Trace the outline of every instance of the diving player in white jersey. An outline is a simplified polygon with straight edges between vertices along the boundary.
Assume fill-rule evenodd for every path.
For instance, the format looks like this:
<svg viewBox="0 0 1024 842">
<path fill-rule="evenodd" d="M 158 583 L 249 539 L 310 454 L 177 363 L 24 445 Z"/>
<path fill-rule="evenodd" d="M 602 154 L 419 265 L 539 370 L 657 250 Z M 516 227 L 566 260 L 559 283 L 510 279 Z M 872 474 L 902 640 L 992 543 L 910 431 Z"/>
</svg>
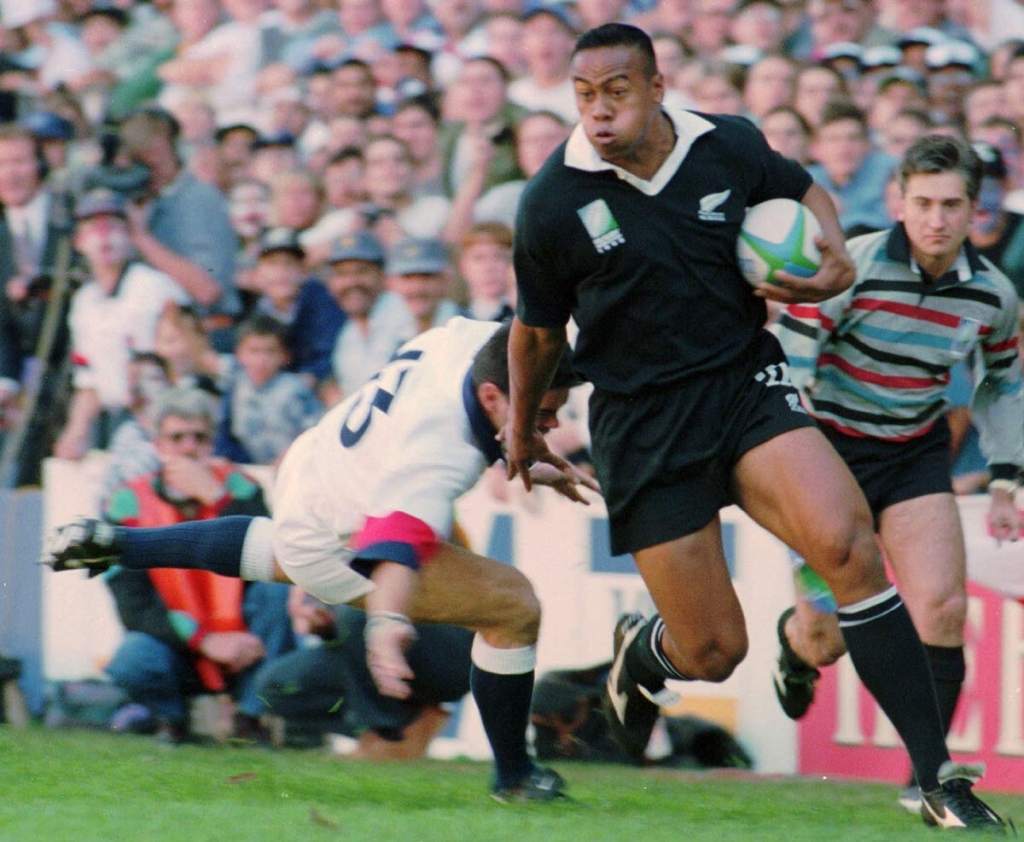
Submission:
<svg viewBox="0 0 1024 842">
<path fill-rule="evenodd" d="M 59 528 L 45 547 L 42 561 L 57 570 L 87 568 L 98 571 L 115 564 L 127 568 L 190 567 L 248 579 L 293 582 L 325 603 L 354 603 L 367 610 L 366 642 L 369 667 L 382 694 L 406 698 L 411 674 L 403 652 L 414 634 L 412 622 L 441 622 L 473 630 L 471 689 L 495 758 L 494 796 L 499 800 L 548 800 L 563 795 L 564 783 L 555 771 L 535 766 L 527 753 L 526 736 L 541 608 L 528 580 L 516 569 L 449 543 L 455 500 L 474 485 L 486 467 L 503 457 L 497 431 L 504 429 L 508 411 L 507 325 L 458 318 L 403 345 L 392 362 L 294 442 L 283 460 L 274 485 L 274 518 L 224 518 L 150 529 L 130 529 L 83 518 Z M 559 425 L 555 415 L 575 383 L 566 353 L 540 406 L 536 426 L 543 434 Z M 538 463 L 536 481 L 575 501 L 585 503 L 579 485 L 598 491 L 594 481 L 565 463 L 558 469 Z"/>
</svg>

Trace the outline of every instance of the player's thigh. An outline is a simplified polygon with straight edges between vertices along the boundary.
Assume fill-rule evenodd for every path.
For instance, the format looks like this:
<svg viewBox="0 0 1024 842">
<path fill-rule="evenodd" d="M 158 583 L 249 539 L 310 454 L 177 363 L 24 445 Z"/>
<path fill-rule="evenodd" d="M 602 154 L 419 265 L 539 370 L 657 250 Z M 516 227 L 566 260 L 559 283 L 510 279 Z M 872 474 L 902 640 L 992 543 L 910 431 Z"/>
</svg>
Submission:
<svg viewBox="0 0 1024 842">
<path fill-rule="evenodd" d="M 875 542 L 871 515 L 864 496 L 847 466 L 820 432 L 813 428 L 800 428 L 776 436 L 746 452 L 738 461 L 733 472 L 734 492 L 741 507 L 757 522 L 801 555 L 812 569 L 828 583 L 841 606 L 879 593 L 887 584 Z"/>
<path fill-rule="evenodd" d="M 440 548 L 420 570 L 416 589 L 410 607 L 410 617 L 415 622 L 445 623 L 485 633 L 495 643 L 498 636 L 505 645 L 525 645 L 535 642 L 540 620 L 540 606 L 530 581 L 515 568 L 449 543 L 443 543 Z"/>
<path fill-rule="evenodd" d="M 673 659 L 682 670 L 688 660 L 703 658 L 712 650 L 722 653 L 735 665 L 746 654 L 747 642 L 744 618 L 728 569 L 722 542 L 721 521 L 716 515 L 708 524 L 695 533 L 634 552 L 634 559 L 669 634 L 670 641 L 665 644 L 671 656 L 674 648 L 685 663 Z"/>
<path fill-rule="evenodd" d="M 948 493 L 936 493 L 901 501 L 884 509 L 879 518 L 879 534 L 888 559 L 893 569 L 904 600 L 923 639 L 937 645 L 959 645 L 966 609 L 966 554 L 961 522 L 955 497 Z M 953 641 L 942 644 L 943 639 Z"/>
</svg>

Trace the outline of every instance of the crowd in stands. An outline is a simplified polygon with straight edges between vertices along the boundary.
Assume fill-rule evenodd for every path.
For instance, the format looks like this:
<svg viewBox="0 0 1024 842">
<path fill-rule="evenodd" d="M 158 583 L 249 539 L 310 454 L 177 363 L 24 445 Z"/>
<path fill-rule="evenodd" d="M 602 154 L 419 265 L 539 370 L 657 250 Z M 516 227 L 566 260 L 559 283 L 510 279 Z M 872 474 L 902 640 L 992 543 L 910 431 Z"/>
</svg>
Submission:
<svg viewBox="0 0 1024 842">
<path fill-rule="evenodd" d="M 211 434 L 214 454 L 235 463 L 274 465 L 293 438 L 372 375 L 405 340 L 456 315 L 501 320 L 514 312 L 512 241 L 522 187 L 572 131 L 577 109 L 569 63 L 577 35 L 611 20 L 634 23 L 652 34 L 669 105 L 745 116 L 761 127 L 772 148 L 803 163 L 833 197 L 849 235 L 889 226 L 894 163 L 915 138 L 929 131 L 961 133 L 983 153 L 987 175 L 970 239 L 1024 291 L 1024 3 L 1017 0 L 192 0 L 0 0 L 0 486 L 38 485 L 45 456 L 79 459 L 96 446 L 112 452 L 106 497 L 161 466 L 151 408 L 170 387 L 199 387 L 219 406 Z M 985 488 L 969 448 L 965 456 L 963 491 Z M 567 452 L 586 452 L 586 435 L 568 432 Z"/>
</svg>

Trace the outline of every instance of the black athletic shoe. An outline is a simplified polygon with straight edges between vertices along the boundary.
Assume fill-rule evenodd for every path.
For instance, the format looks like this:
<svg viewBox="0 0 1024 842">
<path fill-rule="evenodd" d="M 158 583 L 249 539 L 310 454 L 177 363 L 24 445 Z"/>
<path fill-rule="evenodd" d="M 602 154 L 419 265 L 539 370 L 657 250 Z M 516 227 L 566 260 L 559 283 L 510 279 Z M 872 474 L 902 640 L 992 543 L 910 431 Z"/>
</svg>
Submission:
<svg viewBox="0 0 1024 842">
<path fill-rule="evenodd" d="M 776 694 L 782 709 L 789 718 L 797 720 L 803 717 L 814 700 L 815 692 L 815 682 L 820 676 L 819 670 L 803 662 L 792 649 L 786 637 L 784 628 L 787 620 L 795 611 L 795 607 L 789 607 L 780 615 L 777 626 L 777 632 L 781 650 L 777 662 L 773 677 Z"/>
<path fill-rule="evenodd" d="M 1000 816 L 972 792 L 972 786 L 982 777 L 984 766 L 957 765 L 947 760 L 939 770 L 940 787 L 936 790 L 922 793 L 922 818 L 927 825 L 948 829 L 966 829 L 986 831 L 1005 835 L 1008 828 Z"/>
<path fill-rule="evenodd" d="M 623 752 L 636 762 L 642 763 L 654 727 L 660 714 L 660 707 L 675 704 L 679 699 L 679 695 L 664 687 L 656 693 L 652 692 L 635 682 L 629 674 L 625 664 L 626 652 L 644 626 L 645 618 L 639 613 L 623 614 L 616 624 L 613 641 L 614 658 L 607 681 L 603 707 L 613 737 Z"/>
<path fill-rule="evenodd" d="M 492 797 L 500 803 L 538 802 L 545 802 L 561 799 L 569 799 L 566 791 L 567 785 L 563 778 L 555 771 L 546 767 L 536 767 L 518 786 L 493 790 Z"/>
<path fill-rule="evenodd" d="M 83 517 L 59 527 L 51 533 L 44 544 L 40 564 L 48 565 L 55 571 L 87 569 L 92 573 L 101 572 L 118 563 L 121 551 L 116 538 L 115 527 L 102 521 Z"/>
</svg>

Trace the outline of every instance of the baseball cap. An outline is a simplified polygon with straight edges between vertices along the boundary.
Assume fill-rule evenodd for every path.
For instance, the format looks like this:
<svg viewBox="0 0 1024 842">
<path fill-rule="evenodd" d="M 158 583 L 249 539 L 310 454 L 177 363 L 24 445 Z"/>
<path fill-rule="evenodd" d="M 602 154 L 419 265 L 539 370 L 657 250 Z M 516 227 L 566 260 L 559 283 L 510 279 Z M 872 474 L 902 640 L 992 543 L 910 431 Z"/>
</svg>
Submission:
<svg viewBox="0 0 1024 842">
<path fill-rule="evenodd" d="M 398 242 L 387 255 L 386 270 L 388 275 L 438 274 L 446 270 L 449 264 L 446 248 L 442 241 L 434 239 L 407 238 Z"/>
<path fill-rule="evenodd" d="M 332 264 L 350 260 L 354 260 L 383 265 L 385 261 L 384 251 L 378 239 L 372 234 L 366 231 L 359 231 L 342 236 L 333 242 L 327 262 Z"/>
<path fill-rule="evenodd" d="M 25 116 L 19 122 L 40 140 L 70 140 L 74 138 L 75 128 L 72 122 L 55 113 L 47 111 L 36 111 Z"/>
<path fill-rule="evenodd" d="M 972 45 L 963 41 L 949 40 L 943 43 L 935 44 L 928 47 L 925 53 L 925 64 L 930 69 L 937 69 L 950 66 L 961 66 L 969 69 L 973 68 L 979 57 L 977 49 Z"/>
<path fill-rule="evenodd" d="M 903 59 L 902 53 L 897 47 L 890 45 L 880 45 L 863 49 L 861 57 L 861 65 L 866 70 L 870 70 L 888 67 L 895 67 L 901 64 Z"/>
<path fill-rule="evenodd" d="M 296 232 L 289 228 L 278 227 L 267 230 L 260 240 L 260 256 L 282 251 L 289 252 L 301 259 L 305 257 L 305 251 L 299 241 Z"/>
<path fill-rule="evenodd" d="M 126 208 L 124 199 L 113 191 L 105 188 L 96 188 L 84 194 L 74 207 L 74 218 L 79 221 L 102 215 L 112 215 L 126 218 Z"/>
<path fill-rule="evenodd" d="M 259 135 L 254 142 L 253 147 L 254 150 L 275 147 L 286 147 L 290 148 L 294 147 L 296 143 L 296 139 L 291 133 L 281 131 L 276 133 Z"/>
<path fill-rule="evenodd" d="M 942 43 L 947 40 L 947 36 L 940 30 L 934 27 L 920 26 L 899 35 L 896 42 L 898 47 L 902 48 L 913 45 L 923 45 L 928 46 Z"/>
<path fill-rule="evenodd" d="M 861 45 L 853 42 L 837 42 L 827 46 L 822 53 L 823 60 L 827 61 L 831 61 L 839 59 L 850 59 L 860 64 L 862 61 L 864 51 Z"/>
<path fill-rule="evenodd" d="M 880 80 L 878 86 L 878 92 L 882 92 L 893 84 L 902 83 L 912 84 L 917 87 L 922 94 L 927 94 L 927 84 L 923 76 L 918 72 L 912 68 L 902 65 L 900 65 L 887 72 Z"/>
</svg>

